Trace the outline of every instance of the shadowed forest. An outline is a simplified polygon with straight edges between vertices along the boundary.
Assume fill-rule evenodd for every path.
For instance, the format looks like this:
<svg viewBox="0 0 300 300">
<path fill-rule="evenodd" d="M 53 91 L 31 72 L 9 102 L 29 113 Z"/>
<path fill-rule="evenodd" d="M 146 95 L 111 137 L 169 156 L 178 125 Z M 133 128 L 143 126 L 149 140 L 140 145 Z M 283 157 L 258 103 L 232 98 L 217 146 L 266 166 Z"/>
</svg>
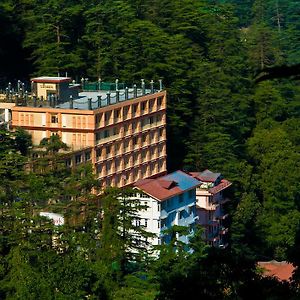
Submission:
<svg viewBox="0 0 300 300">
<path fill-rule="evenodd" d="M 32 76 L 48 76 L 67 73 L 78 81 L 83 77 L 96 82 L 99 77 L 104 81 L 136 82 L 162 79 L 168 94 L 168 170 L 200 171 L 206 168 L 221 173 L 233 183 L 230 207 L 230 247 L 225 251 L 207 248 L 201 240 L 201 229 L 191 244 L 192 253 L 186 253 L 183 246 L 174 241 L 170 246 L 163 245 L 159 259 L 154 260 L 145 253 L 133 258 L 128 251 L 127 240 L 133 241 L 118 229 L 125 227 L 130 235 L 130 219 L 123 220 L 120 213 L 125 210 L 117 200 L 120 190 L 108 190 L 100 199 L 89 193 L 97 184 L 88 166 L 78 171 L 65 170 L 54 147 L 48 146 L 48 158 L 53 162 L 49 168 L 43 159 L 36 164 L 40 167 L 32 174 L 24 171 L 30 139 L 24 132 L 8 133 L 1 129 L 0 158 L 0 223 L 0 299 L 152 299 L 254 299 L 299 299 L 299 276 L 297 267 L 292 284 L 280 283 L 273 279 L 262 277 L 255 267 L 255 261 L 286 260 L 299 266 L 300 236 L 300 156 L 299 151 L 300 75 L 300 3 L 296 0 L 171 0 L 84 0 L 2 0 L 0 4 L 0 88 L 5 88 L 9 81 L 14 84 L 19 79 L 26 81 Z M 50 202 L 56 211 L 69 214 L 69 223 L 58 229 L 42 218 L 36 216 L 34 209 L 48 206 Z M 99 218 L 99 211 L 106 211 L 107 218 Z M 58 240 L 55 248 L 51 237 L 56 236 Z M 182 229 L 174 228 L 174 236 Z M 60 199 L 59 203 L 53 203 L 53 199 Z"/>
</svg>

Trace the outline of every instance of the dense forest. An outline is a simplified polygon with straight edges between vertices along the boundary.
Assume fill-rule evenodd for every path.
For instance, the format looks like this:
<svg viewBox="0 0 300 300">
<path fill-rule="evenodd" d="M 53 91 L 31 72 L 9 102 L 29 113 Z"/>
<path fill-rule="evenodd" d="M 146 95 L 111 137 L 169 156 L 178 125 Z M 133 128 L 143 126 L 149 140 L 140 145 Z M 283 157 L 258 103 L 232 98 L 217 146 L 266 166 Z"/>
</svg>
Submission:
<svg viewBox="0 0 300 300">
<path fill-rule="evenodd" d="M 0 8 L 0 86 L 5 87 L 8 81 L 29 80 L 29 76 L 67 74 L 78 80 L 81 76 L 95 81 L 100 77 L 106 81 L 139 82 L 141 78 L 157 80 L 161 78 L 168 93 L 168 169 L 201 170 L 206 168 L 220 172 L 234 183 L 231 207 L 230 250 L 222 252 L 207 248 L 198 240 L 193 243 L 194 255 L 166 248 L 157 262 L 143 260 L 130 271 L 124 267 L 117 271 L 108 267 L 114 260 L 101 247 L 96 251 L 97 239 L 80 236 L 80 232 L 66 227 L 68 251 L 60 255 L 50 247 L 51 241 L 43 242 L 47 238 L 42 230 L 36 235 L 24 235 L 17 221 L 13 226 L 20 229 L 14 234 L 9 230 L 2 232 L 0 251 L 4 259 L 0 266 L 0 295 L 9 299 L 80 299 L 88 295 L 92 299 L 118 298 L 155 299 L 180 299 L 196 291 L 205 299 L 248 299 L 250 291 L 257 290 L 259 299 L 287 299 L 296 293 L 293 288 L 260 278 L 255 271 L 253 262 L 260 260 L 288 260 L 299 266 L 300 232 L 300 175 L 299 132 L 300 94 L 299 78 L 300 36 L 300 3 L 296 0 L 174 0 L 170 1 L 162 0 L 84 0 L 1 0 Z M 76 174 L 64 174 L 67 183 L 62 189 L 54 172 L 66 172 L 57 168 L 48 177 L 37 174 L 26 175 L 13 166 L 22 166 L 28 142 L 23 133 L 11 138 L 7 137 L 7 143 L 1 143 L 0 190 L 2 212 L 11 207 L 13 215 L 24 214 L 29 221 L 32 211 L 33 199 L 40 199 L 42 204 L 65 190 L 64 198 L 74 197 L 72 190 L 76 185 Z M 17 185 L 21 194 L 26 190 L 25 204 L 12 204 L 18 193 Z M 83 251 L 76 251 L 85 238 L 87 260 Z M 116 235 L 115 247 L 125 250 Z M 61 272 L 67 279 L 63 283 L 58 277 Z M 35 248 L 45 249 L 31 256 Z M 1 221 L 10 228 L 9 218 Z M 107 197 L 113 199 L 115 191 L 111 191 Z M 28 296 L 41 294 L 43 290 L 45 297 Z M 86 198 L 92 188 L 88 185 Z M 292 67 L 295 72 L 286 72 Z M 296 271 L 295 280 L 300 279 Z"/>
</svg>

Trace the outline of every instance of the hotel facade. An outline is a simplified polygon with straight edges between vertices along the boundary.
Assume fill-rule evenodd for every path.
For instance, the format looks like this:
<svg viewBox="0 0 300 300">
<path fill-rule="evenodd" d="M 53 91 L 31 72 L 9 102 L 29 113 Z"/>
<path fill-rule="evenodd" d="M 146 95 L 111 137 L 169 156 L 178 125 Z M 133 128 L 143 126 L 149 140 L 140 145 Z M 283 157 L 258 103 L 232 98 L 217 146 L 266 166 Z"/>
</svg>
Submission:
<svg viewBox="0 0 300 300">
<path fill-rule="evenodd" d="M 65 82 L 71 82 L 71 79 L 62 77 L 41 77 L 31 80 L 37 87 L 51 87 L 51 93 L 43 92 L 43 97 L 34 96 L 30 100 L 25 98 L 17 99 L 9 105 L 2 103 L 5 111 L 6 119 L 11 118 L 10 125 L 13 129 L 19 127 L 28 131 L 32 136 L 33 144 L 38 145 L 43 138 L 48 138 L 52 135 L 59 135 L 62 141 L 67 144 L 77 157 L 66 162 L 70 165 L 90 161 L 93 165 L 98 178 L 103 186 L 116 186 L 120 187 L 131 184 L 140 179 L 159 176 L 166 173 L 166 92 L 162 90 L 154 90 L 152 81 L 151 88 L 147 90 L 143 81 L 140 89 L 135 86 L 130 89 L 107 91 L 102 90 L 82 92 L 78 94 L 78 98 L 74 99 L 76 86 L 70 83 L 69 93 Z M 60 88 L 59 92 L 69 99 L 68 101 L 58 99 L 55 94 L 56 88 Z"/>
</svg>

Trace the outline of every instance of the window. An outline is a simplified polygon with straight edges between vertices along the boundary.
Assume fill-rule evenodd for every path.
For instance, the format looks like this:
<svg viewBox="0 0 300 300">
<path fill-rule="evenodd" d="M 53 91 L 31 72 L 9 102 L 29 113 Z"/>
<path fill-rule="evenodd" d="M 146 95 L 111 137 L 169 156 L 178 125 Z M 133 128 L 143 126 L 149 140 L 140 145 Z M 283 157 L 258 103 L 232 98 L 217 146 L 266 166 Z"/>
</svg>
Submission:
<svg viewBox="0 0 300 300">
<path fill-rule="evenodd" d="M 129 126 L 127 123 L 124 127 L 124 134 L 127 135 L 128 134 Z"/>
<path fill-rule="evenodd" d="M 125 121 L 128 117 L 128 115 L 129 107 L 127 106 L 123 108 L 123 118 Z"/>
<path fill-rule="evenodd" d="M 127 155 L 124 159 L 124 164 L 126 168 L 129 166 L 129 159 Z"/>
<path fill-rule="evenodd" d="M 139 153 L 135 153 L 133 157 L 133 160 L 135 164 L 139 162 Z M 138 176 L 138 170 L 136 170 L 137 175 L 135 176 Z"/>
<path fill-rule="evenodd" d="M 147 139 L 147 134 L 143 134 L 142 138 L 142 142 L 145 143 L 146 143 Z"/>
<path fill-rule="evenodd" d="M 124 152 L 127 152 L 129 149 L 129 140 L 125 140 L 124 144 L 123 145 Z"/>
<path fill-rule="evenodd" d="M 160 220 L 157 221 L 158 227 L 159 229 L 160 227 Z"/>
<path fill-rule="evenodd" d="M 162 120 L 162 116 L 161 115 L 157 115 L 156 120 L 157 122 L 161 122 Z"/>
<path fill-rule="evenodd" d="M 70 167 L 71 165 L 71 159 L 69 159 L 71 158 L 67 159 L 65 163 L 66 167 Z"/>
<path fill-rule="evenodd" d="M 78 164 L 81 162 L 81 154 L 79 154 L 75 156 L 75 163 Z"/>
<path fill-rule="evenodd" d="M 133 137 L 133 145 L 137 145 L 138 143 L 138 136 L 134 136 L 136 137 Z"/>
<path fill-rule="evenodd" d="M 98 165 L 96 169 L 97 174 L 101 174 L 102 172 L 102 165 Z"/>
<path fill-rule="evenodd" d="M 117 121 L 119 119 L 120 115 L 120 109 L 116 109 L 118 110 L 114 110 L 114 119 Z"/>
<path fill-rule="evenodd" d="M 110 112 L 105 112 L 104 118 L 105 122 L 109 121 L 110 116 Z"/>
<path fill-rule="evenodd" d="M 179 197 L 179 203 L 182 203 L 184 199 L 184 195 L 182 194 L 180 194 Z"/>
<path fill-rule="evenodd" d="M 146 103 L 147 105 L 146 101 L 145 101 L 141 103 L 141 109 L 143 112 L 146 108 Z"/>
<path fill-rule="evenodd" d="M 99 159 L 101 156 L 102 150 L 101 149 L 97 149 L 96 154 L 97 159 Z"/>
<path fill-rule="evenodd" d="M 149 101 L 149 112 L 151 112 L 153 110 L 154 102 L 156 100 L 152 99 Z"/>
<path fill-rule="evenodd" d="M 87 161 L 91 159 L 91 152 L 89 151 L 90 152 L 86 152 L 85 155 L 85 160 Z"/>
<path fill-rule="evenodd" d="M 115 143 L 114 148 L 116 154 L 118 154 L 120 148 L 120 144 L 119 143 Z"/>
<path fill-rule="evenodd" d="M 111 162 L 107 162 L 106 165 L 106 170 L 107 174 L 109 174 L 111 169 Z"/>
<path fill-rule="evenodd" d="M 51 123 L 58 123 L 58 119 L 57 115 L 51 115 Z"/>
<path fill-rule="evenodd" d="M 118 157 L 115 161 L 114 166 L 115 164 L 115 170 L 118 171 L 121 165 L 121 159 L 119 158 Z"/>
<path fill-rule="evenodd" d="M 167 219 L 165 218 L 166 219 L 162 219 L 161 222 L 161 228 L 162 228 L 166 227 L 167 223 Z"/>
<path fill-rule="evenodd" d="M 159 131 L 159 136 L 162 137 L 163 135 L 163 128 L 160 128 Z"/>
<path fill-rule="evenodd" d="M 158 98 L 157 99 L 157 106 L 159 110 L 162 104 L 162 99 L 164 98 L 160 97 Z"/>
<path fill-rule="evenodd" d="M 137 128 L 137 122 L 133 122 L 132 125 L 132 131 L 134 134 Z"/>
<path fill-rule="evenodd" d="M 148 219 L 144 219 L 144 226 L 147 227 L 148 227 Z"/>
<path fill-rule="evenodd" d="M 183 219 L 184 218 L 185 210 L 183 210 L 179 212 L 179 219 Z"/>
<path fill-rule="evenodd" d="M 136 219 L 135 222 L 136 224 L 134 225 L 139 226 L 141 225 L 141 223 L 140 219 Z"/>
<path fill-rule="evenodd" d="M 152 131 L 150 134 L 150 138 L 151 142 L 153 142 L 155 138 L 155 131 Z"/>
<path fill-rule="evenodd" d="M 109 130 L 104 130 L 104 138 L 106 138 L 110 136 Z"/>
<path fill-rule="evenodd" d="M 111 146 L 106 146 L 106 155 L 108 156 L 110 154 L 111 150 Z"/>
<path fill-rule="evenodd" d="M 194 206 L 190 206 L 189 209 L 189 215 L 192 215 L 194 212 Z"/>
<path fill-rule="evenodd" d="M 154 123 L 154 117 L 153 116 L 149 118 L 149 123 L 152 124 Z"/>
<path fill-rule="evenodd" d="M 101 115 L 99 114 L 97 114 L 95 119 L 95 123 L 98 124 L 100 123 Z"/>
<path fill-rule="evenodd" d="M 138 104 L 136 104 L 132 106 L 132 116 L 134 117 L 135 116 L 137 112 Z"/>
<path fill-rule="evenodd" d="M 142 119 L 141 121 L 141 125 L 142 129 L 147 123 L 147 120 L 146 119 Z"/>
<path fill-rule="evenodd" d="M 113 135 L 118 135 L 119 133 L 119 129 L 116 127 L 114 127 L 113 130 Z"/>
<path fill-rule="evenodd" d="M 153 173 L 155 168 L 155 164 L 153 162 L 150 166 L 150 172 Z"/>
<path fill-rule="evenodd" d="M 156 148 L 154 147 L 153 146 L 150 150 L 151 157 L 153 158 L 154 157 Z"/>
<path fill-rule="evenodd" d="M 101 134 L 102 133 L 98 132 L 96 134 L 96 141 L 99 141 L 101 138 Z"/>
</svg>

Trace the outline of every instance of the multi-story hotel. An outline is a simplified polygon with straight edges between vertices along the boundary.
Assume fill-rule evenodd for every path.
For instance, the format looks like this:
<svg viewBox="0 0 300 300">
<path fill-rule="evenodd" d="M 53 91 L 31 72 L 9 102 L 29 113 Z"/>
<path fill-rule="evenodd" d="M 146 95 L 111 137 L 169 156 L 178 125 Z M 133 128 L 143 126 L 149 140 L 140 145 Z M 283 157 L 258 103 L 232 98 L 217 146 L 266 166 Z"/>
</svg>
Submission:
<svg viewBox="0 0 300 300">
<path fill-rule="evenodd" d="M 0 109 L 4 109 L 5 121 L 9 120 L 11 115 L 11 128 L 21 127 L 27 130 L 32 136 L 34 146 L 38 145 L 43 138 L 48 138 L 52 135 L 59 135 L 64 143 L 77 153 L 72 160 L 67 161 L 68 164 L 76 164 L 90 160 L 93 165 L 98 178 L 104 186 L 122 186 L 130 184 L 142 178 L 159 176 L 166 173 L 166 92 L 160 89 L 158 91 L 154 90 L 153 81 L 150 89 L 146 89 L 143 80 L 140 88 L 135 87 L 128 89 L 118 90 L 118 86 L 114 91 L 101 90 L 78 93 L 79 86 L 71 83 L 71 79 L 64 77 L 40 77 L 32 79 L 33 91 L 33 97 L 29 100 L 28 95 L 23 95 L 22 99 L 15 99 L 14 104 L 0 103 Z"/>
</svg>

